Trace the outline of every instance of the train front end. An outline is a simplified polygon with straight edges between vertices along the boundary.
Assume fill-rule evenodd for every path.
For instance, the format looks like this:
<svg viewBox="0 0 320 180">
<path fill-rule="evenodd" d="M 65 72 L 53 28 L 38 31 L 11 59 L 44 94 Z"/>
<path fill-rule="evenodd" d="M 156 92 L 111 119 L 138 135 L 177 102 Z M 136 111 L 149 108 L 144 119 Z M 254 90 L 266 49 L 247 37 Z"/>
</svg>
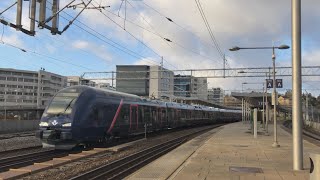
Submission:
<svg viewBox="0 0 320 180">
<path fill-rule="evenodd" d="M 47 107 L 44 112 L 41 118 L 39 125 L 39 129 L 35 135 L 42 140 L 43 147 L 53 147 L 56 149 L 70 149 L 76 146 L 77 142 L 73 139 L 72 134 L 73 121 L 75 104 L 80 94 L 77 89 L 71 88 L 66 88 L 57 93 Z"/>
</svg>

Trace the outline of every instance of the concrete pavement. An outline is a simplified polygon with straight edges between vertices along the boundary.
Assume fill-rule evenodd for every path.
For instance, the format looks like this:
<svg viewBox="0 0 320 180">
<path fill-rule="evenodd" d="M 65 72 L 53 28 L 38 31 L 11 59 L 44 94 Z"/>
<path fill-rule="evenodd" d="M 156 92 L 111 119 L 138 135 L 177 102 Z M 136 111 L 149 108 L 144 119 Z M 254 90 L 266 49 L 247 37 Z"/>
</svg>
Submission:
<svg viewBox="0 0 320 180">
<path fill-rule="evenodd" d="M 292 136 L 278 126 L 278 139 L 280 146 L 279 148 L 272 148 L 273 138 L 272 126 L 269 126 L 269 130 L 270 136 L 265 136 L 261 128 L 259 131 L 258 138 L 254 139 L 252 134 L 248 130 L 249 124 L 237 123 L 226 125 L 219 129 L 215 129 L 197 138 L 186 143 L 139 170 L 135 173 L 126 179 L 176 179 L 180 180 L 193 179 L 241 180 L 248 179 L 257 180 L 261 179 L 266 180 L 284 180 L 288 179 L 293 180 L 308 180 L 310 164 L 309 159 L 309 152 L 316 152 L 320 153 L 319 147 L 304 140 L 304 164 L 305 170 L 297 171 L 292 171 Z"/>
</svg>

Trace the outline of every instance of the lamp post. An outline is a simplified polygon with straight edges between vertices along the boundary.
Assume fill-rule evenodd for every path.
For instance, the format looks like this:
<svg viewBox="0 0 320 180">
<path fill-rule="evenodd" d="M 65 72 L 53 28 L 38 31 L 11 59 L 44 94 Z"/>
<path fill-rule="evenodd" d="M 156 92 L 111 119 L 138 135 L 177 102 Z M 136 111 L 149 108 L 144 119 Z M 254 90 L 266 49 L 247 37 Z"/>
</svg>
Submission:
<svg viewBox="0 0 320 180">
<path fill-rule="evenodd" d="M 277 102 L 276 101 L 277 97 L 276 92 L 275 73 L 275 60 L 276 58 L 275 53 L 275 49 L 287 49 L 291 48 L 287 45 L 279 45 L 281 46 L 263 47 L 240 47 L 242 48 L 235 46 L 228 50 L 233 51 L 237 51 L 241 49 L 272 49 L 272 54 L 273 72 L 273 96 L 274 114 L 274 141 L 272 145 L 272 147 L 280 147 L 279 143 L 278 145 L 277 134 L 277 116 L 276 111 L 277 113 L 276 106 Z"/>
</svg>

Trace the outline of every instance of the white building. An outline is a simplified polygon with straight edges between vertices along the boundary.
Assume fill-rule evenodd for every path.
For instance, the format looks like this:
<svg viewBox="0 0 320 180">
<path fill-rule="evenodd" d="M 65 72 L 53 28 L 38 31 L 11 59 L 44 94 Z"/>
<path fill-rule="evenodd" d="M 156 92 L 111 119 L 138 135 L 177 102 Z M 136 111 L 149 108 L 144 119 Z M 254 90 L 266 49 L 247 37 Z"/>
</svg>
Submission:
<svg viewBox="0 0 320 180">
<path fill-rule="evenodd" d="M 55 94 L 62 88 L 66 87 L 67 83 L 67 78 L 63 76 L 42 70 L 38 71 L 32 71 L 12 69 L 0 68 L 0 106 L 5 107 L 13 106 L 18 107 L 31 107 L 44 108 Z"/>
<path fill-rule="evenodd" d="M 208 87 L 207 78 L 193 77 L 191 77 L 191 87 L 190 89 L 191 93 L 191 97 L 195 97 L 199 99 L 200 100 L 207 100 L 208 96 Z"/>
<path fill-rule="evenodd" d="M 109 84 L 111 83 L 96 83 L 96 87 L 99 88 L 111 90 L 115 90 L 114 91 L 117 89 L 113 87 Z"/>
<path fill-rule="evenodd" d="M 149 90 L 149 97 L 152 98 L 156 98 L 158 99 L 165 98 L 169 99 L 173 97 L 174 93 L 174 73 L 171 71 L 161 67 L 162 66 L 150 66 L 150 71 Z"/>
<path fill-rule="evenodd" d="M 93 81 L 86 79 L 81 78 L 78 76 L 67 76 L 67 86 L 85 85 L 93 87 L 97 86 L 95 85 L 97 84 Z"/>
<path fill-rule="evenodd" d="M 209 89 L 208 92 L 208 101 L 218 104 L 223 104 L 224 98 L 224 92 L 222 88 L 211 88 L 213 89 Z"/>
</svg>

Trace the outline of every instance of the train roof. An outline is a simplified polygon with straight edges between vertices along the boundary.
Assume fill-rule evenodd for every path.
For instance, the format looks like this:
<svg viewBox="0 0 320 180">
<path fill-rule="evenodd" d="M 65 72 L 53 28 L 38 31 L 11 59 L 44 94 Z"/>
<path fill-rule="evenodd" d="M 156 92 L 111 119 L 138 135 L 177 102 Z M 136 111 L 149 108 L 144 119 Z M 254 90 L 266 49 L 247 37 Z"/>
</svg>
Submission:
<svg viewBox="0 0 320 180">
<path fill-rule="evenodd" d="M 92 87 L 83 85 L 79 85 L 77 86 L 73 86 L 67 87 L 59 91 L 58 93 L 72 93 L 72 92 L 81 94 L 82 92 L 90 90 L 99 93 L 103 93 L 107 95 L 116 97 L 127 98 L 127 100 L 133 100 L 142 105 L 156 106 L 161 107 L 177 108 L 182 109 L 195 110 L 212 111 L 229 112 L 233 112 L 237 113 L 242 111 L 240 110 L 220 109 L 218 108 L 206 106 L 198 105 L 192 105 L 173 102 L 166 102 L 159 100 L 153 100 L 145 98 L 142 98 L 139 96 L 132 94 L 121 92 L 105 89 Z"/>
<path fill-rule="evenodd" d="M 83 85 L 80 85 L 76 86 L 71 86 L 63 89 L 59 91 L 60 93 L 67 92 L 74 92 L 81 93 L 85 91 L 90 90 L 100 93 L 103 93 L 114 96 L 125 97 L 131 98 L 140 101 L 142 101 L 142 98 L 136 95 L 126 93 L 122 92 L 115 91 L 101 88 L 96 88 L 88 86 Z"/>
</svg>

